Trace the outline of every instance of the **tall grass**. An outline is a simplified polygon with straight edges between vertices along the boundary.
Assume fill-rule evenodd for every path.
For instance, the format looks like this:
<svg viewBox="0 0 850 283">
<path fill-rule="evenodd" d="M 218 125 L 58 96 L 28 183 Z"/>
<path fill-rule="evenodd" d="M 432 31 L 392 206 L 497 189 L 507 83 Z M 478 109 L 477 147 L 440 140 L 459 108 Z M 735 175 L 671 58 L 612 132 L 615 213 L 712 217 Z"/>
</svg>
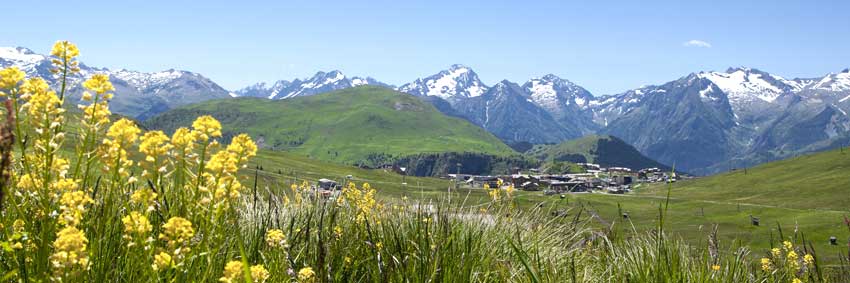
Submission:
<svg viewBox="0 0 850 283">
<path fill-rule="evenodd" d="M 58 95 L 37 79 L 25 80 L 19 71 L 8 69 L 0 72 L 0 85 L 9 105 L 0 135 L 2 207 L 0 214 L 0 280 L 16 282 L 404 282 L 788 282 L 794 279 L 825 283 L 832 274 L 821 272 L 816 259 L 809 263 L 802 255 L 817 255 L 805 245 L 784 247 L 778 254 L 768 250 L 773 267 L 762 269 L 745 247 L 722 247 L 711 234 L 706 248 L 690 246 L 663 232 L 666 206 L 659 208 L 659 226 L 656 231 L 613 234 L 614 229 L 597 229 L 590 210 L 553 211 L 540 206 L 525 210 L 517 209 L 511 187 L 491 189 L 492 203 L 468 206 L 464 200 L 434 199 L 379 201 L 380 188 L 351 183 L 336 194 L 325 198 L 308 184 L 266 182 L 244 167 L 258 148 L 248 136 L 236 136 L 229 146 L 220 145 L 221 125 L 210 116 L 199 117 L 190 128 L 181 128 L 169 137 L 158 131 L 143 133 L 131 120 L 109 120 L 108 102 L 112 88 L 106 76 L 94 76 L 83 84 L 92 94 L 85 94 L 81 113 L 67 113 L 62 109 L 66 76 L 75 72 L 76 46 L 60 41 L 52 51 L 63 88 Z M 65 124 L 77 125 L 77 133 L 69 133 Z M 835 272 L 832 282 L 848 279 Z M 65 145 L 66 134 L 76 139 Z"/>
</svg>

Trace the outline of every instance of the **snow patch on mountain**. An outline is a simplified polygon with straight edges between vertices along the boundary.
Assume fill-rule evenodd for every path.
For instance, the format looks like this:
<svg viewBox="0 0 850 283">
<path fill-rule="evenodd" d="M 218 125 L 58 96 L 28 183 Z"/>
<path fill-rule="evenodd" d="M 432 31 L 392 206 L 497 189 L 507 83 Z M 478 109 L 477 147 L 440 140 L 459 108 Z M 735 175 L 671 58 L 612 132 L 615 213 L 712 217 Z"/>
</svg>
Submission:
<svg viewBox="0 0 850 283">
<path fill-rule="evenodd" d="M 769 82 L 763 77 L 763 73 L 746 68 L 739 68 L 726 73 L 712 72 L 700 72 L 697 77 L 708 79 L 726 93 L 731 103 L 736 104 L 757 99 L 769 102 L 773 102 L 786 91 Z M 783 79 L 781 81 L 788 81 Z"/>
<path fill-rule="evenodd" d="M 183 76 L 186 72 L 174 70 L 172 69 L 160 72 L 146 73 L 122 69 L 117 71 L 108 73 L 116 78 L 123 80 L 131 84 L 139 90 L 143 90 L 157 85 L 161 85 L 177 79 Z"/>
<path fill-rule="evenodd" d="M 530 81 L 531 84 L 528 90 L 530 93 L 530 101 L 546 108 L 556 108 L 558 103 L 557 93 L 552 82 L 545 82 L 538 79 L 534 79 Z"/>
<path fill-rule="evenodd" d="M 34 53 L 32 50 L 26 48 L 20 47 L 0 47 L 0 58 L 12 61 L 16 61 L 19 63 L 24 63 L 35 64 L 47 58 L 42 55 Z"/>
<path fill-rule="evenodd" d="M 468 67 L 458 64 L 454 64 L 448 69 L 423 79 L 418 79 L 414 82 L 403 85 L 397 89 L 398 91 L 421 96 L 435 96 L 443 99 L 450 100 L 457 98 L 467 98 L 478 97 L 488 91 L 488 87 L 481 82 L 475 72 Z"/>
<path fill-rule="evenodd" d="M 836 92 L 845 91 L 850 90 L 850 70 L 844 70 L 843 72 L 836 74 L 830 74 L 824 77 L 811 87 L 818 90 L 824 90 Z"/>
</svg>

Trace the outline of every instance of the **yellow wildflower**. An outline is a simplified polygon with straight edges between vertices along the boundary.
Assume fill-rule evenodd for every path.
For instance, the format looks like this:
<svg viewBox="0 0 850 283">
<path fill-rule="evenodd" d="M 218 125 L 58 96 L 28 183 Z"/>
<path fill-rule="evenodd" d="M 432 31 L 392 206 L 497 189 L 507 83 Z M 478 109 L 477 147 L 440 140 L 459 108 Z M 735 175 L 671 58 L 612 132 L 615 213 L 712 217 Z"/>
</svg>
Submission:
<svg viewBox="0 0 850 283">
<path fill-rule="evenodd" d="M 72 179 L 64 178 L 60 178 L 51 184 L 50 185 L 51 189 L 58 192 L 65 192 L 74 191 L 78 188 L 78 184 L 76 180 Z"/>
<path fill-rule="evenodd" d="M 265 238 L 266 242 L 269 246 L 274 248 L 279 247 L 284 247 L 286 243 L 286 239 L 285 235 L 282 230 L 276 229 L 271 229 L 266 232 L 266 236 Z"/>
<path fill-rule="evenodd" d="M 240 282 L 243 272 L 243 263 L 240 261 L 229 261 L 225 266 L 223 276 L 218 281 L 228 283 L 233 283 Z"/>
<path fill-rule="evenodd" d="M 93 203 L 93 201 L 84 191 L 74 191 L 72 192 L 66 192 L 61 196 L 60 203 L 60 209 L 62 210 L 60 222 L 70 226 L 77 226 L 81 220 L 86 209 L 86 205 Z"/>
<path fill-rule="evenodd" d="M 768 258 L 761 258 L 761 263 L 762 269 L 763 271 L 768 272 L 772 269 L 772 263 L 770 259 Z"/>
<path fill-rule="evenodd" d="M 712 265 L 711 268 L 713 271 L 719 271 L 721 267 L 719 266 L 721 265 Z"/>
<path fill-rule="evenodd" d="M 244 266 L 241 261 L 229 261 L 225 266 L 224 270 L 223 275 L 219 280 L 221 282 L 228 283 L 232 283 L 243 282 L 244 276 L 243 278 Z M 250 267 L 250 274 L 251 282 L 258 283 L 265 282 L 270 275 L 263 265 L 255 265 Z"/>
<path fill-rule="evenodd" d="M 265 282 L 268 278 L 269 278 L 270 274 L 265 268 L 263 265 L 255 265 L 250 268 L 250 270 L 252 282 L 257 283 Z"/>
<path fill-rule="evenodd" d="M 22 233 L 24 230 L 25 226 L 25 222 L 21 219 L 16 219 L 13 223 L 12 227 L 14 232 L 18 233 Z"/>
<path fill-rule="evenodd" d="M 793 247 L 792 243 L 788 241 L 784 241 L 783 243 L 783 247 L 787 250 L 791 250 Z"/>
<path fill-rule="evenodd" d="M 501 197 L 500 194 L 500 189 L 496 188 L 496 189 L 489 190 L 491 189 L 487 189 L 489 195 L 493 201 L 499 201 Z M 486 185 L 485 183 L 485 187 L 487 187 Z"/>
<path fill-rule="evenodd" d="M 212 156 L 207 164 L 207 168 L 211 173 L 220 175 L 224 174 L 235 174 L 238 170 L 237 158 L 231 152 L 222 150 L 216 153 Z"/>
<path fill-rule="evenodd" d="M 141 142 L 139 146 L 139 151 L 145 154 L 147 162 L 154 162 L 155 159 L 161 156 L 166 155 L 172 146 L 169 142 L 169 137 L 161 131 L 151 131 L 144 134 L 141 138 Z"/>
<path fill-rule="evenodd" d="M 0 89 L 11 89 L 17 86 L 25 77 L 25 73 L 17 67 L 13 66 L 14 67 L 7 68 L 0 70 Z"/>
<path fill-rule="evenodd" d="M 786 257 L 788 261 L 796 261 L 798 259 L 798 255 L 795 251 L 791 250 L 790 252 L 789 250 L 786 256 Z"/>
<path fill-rule="evenodd" d="M 340 238 L 342 236 L 343 230 L 340 226 L 335 226 L 334 229 L 334 234 L 336 238 Z"/>
<path fill-rule="evenodd" d="M 805 264 L 810 265 L 814 262 L 814 257 L 810 254 L 805 254 L 803 258 L 803 260 Z"/>
<path fill-rule="evenodd" d="M 49 91 L 49 86 L 45 80 L 39 77 L 31 78 L 26 80 L 21 87 L 21 91 L 26 94 L 40 93 Z"/>
<path fill-rule="evenodd" d="M 138 212 L 134 211 L 128 215 L 122 218 L 122 223 L 124 224 L 124 228 L 125 238 L 129 239 L 133 239 L 133 236 L 143 236 L 148 234 L 152 230 L 152 226 L 146 216 Z"/>
<path fill-rule="evenodd" d="M 50 262 L 54 268 L 54 272 L 58 275 L 67 274 L 71 271 L 76 268 L 84 269 L 88 267 L 89 262 L 86 250 L 88 241 L 83 232 L 72 226 L 68 226 L 61 230 L 57 233 L 57 239 L 53 242 L 54 252 L 50 257 Z"/>
<path fill-rule="evenodd" d="M 169 247 L 174 248 L 188 245 L 195 232 L 190 221 L 180 217 L 171 217 L 163 226 L 163 230 L 159 235 L 159 239 L 166 241 Z"/>
<path fill-rule="evenodd" d="M 232 139 L 231 144 L 225 149 L 228 151 L 235 154 L 238 158 L 238 162 L 243 164 L 247 162 L 249 158 L 256 156 L 257 150 L 257 146 L 249 136 L 245 134 L 240 134 Z"/>
<path fill-rule="evenodd" d="M 51 51 L 51 55 L 57 57 L 61 60 L 69 61 L 75 57 L 79 56 L 79 50 L 76 45 L 68 41 L 57 41 L 54 45 Z"/>
<path fill-rule="evenodd" d="M 101 101 L 87 106 L 82 107 L 83 113 L 83 117 L 82 122 L 85 126 L 97 128 L 101 125 L 109 124 L 109 118 L 112 113 L 109 109 L 107 101 Z"/>
<path fill-rule="evenodd" d="M 149 178 L 152 173 L 155 176 L 159 176 L 159 174 L 167 172 L 167 164 L 163 159 L 168 153 L 173 146 L 169 142 L 170 138 L 161 131 L 151 131 L 144 134 L 141 138 L 141 142 L 139 146 L 139 151 L 145 155 L 145 159 L 140 163 L 145 170 L 142 175 Z"/>
<path fill-rule="evenodd" d="M 39 178 L 33 178 L 32 175 L 31 175 L 27 173 L 20 176 L 16 186 L 20 189 L 33 192 L 39 187 L 42 182 Z"/>
<path fill-rule="evenodd" d="M 174 263 L 172 258 L 169 254 L 164 252 L 160 252 L 160 253 L 154 256 L 154 264 L 153 262 L 152 267 L 155 271 L 164 270 L 165 270 L 174 266 Z"/>
<path fill-rule="evenodd" d="M 798 278 L 794 278 L 792 281 L 792 283 L 802 283 L 802 281 Z"/>
<path fill-rule="evenodd" d="M 195 141 L 194 136 L 191 131 L 187 128 L 181 127 L 176 130 L 172 136 L 171 142 L 174 146 L 178 148 L 191 149 Z"/>
<path fill-rule="evenodd" d="M 297 276 L 299 281 L 302 282 L 311 282 L 315 275 L 315 273 L 311 267 L 304 267 L 299 270 Z"/>
<path fill-rule="evenodd" d="M 774 248 L 772 249 L 771 250 L 771 254 L 775 257 L 779 257 L 781 252 L 779 248 Z"/>
<path fill-rule="evenodd" d="M 83 82 L 83 86 L 99 95 L 103 95 L 108 92 L 115 90 L 109 79 L 109 76 L 105 74 L 94 74 L 91 78 Z"/>
<path fill-rule="evenodd" d="M 133 162 L 128 156 L 127 149 L 136 141 L 141 130 L 130 120 L 122 118 L 116 122 L 108 129 L 106 134 L 107 138 L 104 139 L 100 151 L 101 157 L 105 164 L 104 169 L 107 171 L 116 171 L 122 177 L 127 177 L 130 173 L 125 169 L 132 166 Z"/>
<path fill-rule="evenodd" d="M 62 120 L 56 120 L 60 117 L 51 117 L 50 115 L 62 114 L 65 111 L 59 105 L 60 101 L 55 92 L 47 89 L 36 87 L 27 87 L 34 92 L 28 93 L 27 103 L 23 107 L 27 109 L 29 115 L 36 117 L 32 123 L 34 127 L 42 127 L 43 129 L 45 123 L 50 124 L 54 122 L 60 123 Z M 48 125 L 48 127 L 56 127 L 52 125 Z"/>
<path fill-rule="evenodd" d="M 158 195 L 149 188 L 143 188 L 137 190 L 131 195 L 130 199 L 131 203 L 133 203 L 145 208 L 146 211 L 152 211 L 155 209 L 154 205 L 156 199 Z"/>
<path fill-rule="evenodd" d="M 194 134 L 196 139 L 202 142 L 207 142 L 210 138 L 221 137 L 221 126 L 220 122 L 211 116 L 207 115 L 198 117 L 193 123 L 192 126 L 194 130 Z"/>
<path fill-rule="evenodd" d="M 107 132 L 107 137 L 111 138 L 117 143 L 123 146 L 135 143 L 141 130 L 137 127 L 133 121 L 124 118 L 117 121 L 111 126 Z"/>
</svg>

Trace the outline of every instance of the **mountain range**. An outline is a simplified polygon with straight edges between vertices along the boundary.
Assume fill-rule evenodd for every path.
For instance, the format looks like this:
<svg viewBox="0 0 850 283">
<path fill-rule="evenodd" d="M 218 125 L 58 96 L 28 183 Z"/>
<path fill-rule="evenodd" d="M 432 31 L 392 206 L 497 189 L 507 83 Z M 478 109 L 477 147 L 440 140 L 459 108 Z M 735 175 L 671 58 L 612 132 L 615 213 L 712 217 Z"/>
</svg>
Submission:
<svg viewBox="0 0 850 283">
<path fill-rule="evenodd" d="M 577 84 L 550 74 L 531 79 L 521 84 L 503 80 L 492 86 L 485 85 L 470 67 L 452 64 L 447 70 L 395 87 L 369 77 L 347 77 L 339 71 L 320 72 L 309 78 L 260 83 L 230 92 L 197 73 L 172 70 L 150 73 L 89 67 L 81 63 L 81 73 L 72 78 L 71 99 L 78 99 L 81 89 L 75 86 L 85 77 L 96 72 L 109 73 L 118 93 L 112 103 L 113 111 L 143 120 L 176 107 L 206 100 L 241 96 L 283 99 L 311 95 L 363 85 L 381 86 L 416 96 L 432 104 L 440 111 L 450 116 L 461 117 L 485 129 L 506 142 L 556 143 L 591 134 L 602 134 L 615 136 L 633 145 L 644 155 L 684 171 L 699 174 L 710 174 L 736 167 L 743 167 L 807 152 L 818 151 L 848 144 L 850 134 L 850 69 L 814 78 L 788 79 L 756 69 L 741 67 L 719 72 L 696 72 L 659 85 L 644 86 L 613 95 L 594 95 Z M 0 48 L 0 67 L 18 66 L 29 74 L 49 77 L 49 57 L 19 48 Z"/>
<path fill-rule="evenodd" d="M 211 80 L 197 73 L 172 69 L 159 72 L 147 73 L 122 69 L 118 70 L 91 67 L 80 61 L 80 72 L 69 76 L 68 103 L 78 103 L 84 91 L 80 83 L 95 73 L 101 73 L 108 74 L 117 94 L 110 103 L 110 107 L 113 112 L 133 117 L 142 120 L 175 107 L 212 99 L 231 97 L 232 94 Z M 16 66 L 26 73 L 28 77 L 38 76 L 46 79 L 54 88 L 58 88 L 58 79 L 49 71 L 52 67 L 51 57 L 36 53 L 29 49 L 21 47 L 0 47 L 0 68 Z"/>
</svg>

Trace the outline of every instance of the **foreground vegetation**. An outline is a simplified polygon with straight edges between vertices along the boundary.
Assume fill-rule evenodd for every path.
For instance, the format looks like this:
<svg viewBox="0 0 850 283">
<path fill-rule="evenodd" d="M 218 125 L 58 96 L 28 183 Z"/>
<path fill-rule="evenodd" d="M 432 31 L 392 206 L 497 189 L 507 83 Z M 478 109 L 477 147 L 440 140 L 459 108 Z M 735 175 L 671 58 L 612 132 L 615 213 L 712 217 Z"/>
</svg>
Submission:
<svg viewBox="0 0 850 283">
<path fill-rule="evenodd" d="M 689 245 L 667 234 L 669 202 L 658 206 L 657 227 L 627 235 L 606 229 L 598 229 L 583 216 L 593 210 L 528 206 L 511 187 L 487 189 L 485 201 L 464 198 L 407 197 L 407 185 L 386 185 L 400 197 L 381 198 L 382 189 L 352 177 L 340 194 L 322 198 L 303 180 L 311 178 L 307 172 L 287 182 L 285 168 L 275 171 L 246 168 L 259 150 L 249 135 L 233 135 L 228 145 L 219 144 L 223 132 L 219 121 L 209 116 L 196 117 L 189 128 L 178 128 L 169 136 L 159 131 L 144 132 L 132 121 L 123 118 L 113 122 L 108 109 L 113 87 L 105 75 L 94 75 L 82 85 L 90 91 L 83 96 L 82 115 L 77 122 L 63 110 L 64 82 L 56 93 L 41 78 L 27 78 L 15 68 L 0 70 L 0 89 L 7 101 L 0 129 L 0 186 L 2 190 L 0 220 L 0 280 L 19 282 L 189 282 L 322 282 L 329 281 L 416 282 L 433 281 L 466 282 L 816 282 L 847 280 L 839 271 L 822 269 L 818 255 L 804 239 L 787 235 L 775 250 L 754 252 L 766 255 L 754 261 L 748 248 L 720 244 L 714 232 L 706 232 L 707 245 Z M 55 73 L 63 79 L 76 70 L 77 47 L 67 42 L 58 42 L 53 50 Z M 360 171 L 360 178 L 393 178 L 378 171 Z M 432 183 L 436 186 L 445 181 L 415 177 L 407 182 Z M 80 126 L 66 129 L 66 123 Z"/>
</svg>

